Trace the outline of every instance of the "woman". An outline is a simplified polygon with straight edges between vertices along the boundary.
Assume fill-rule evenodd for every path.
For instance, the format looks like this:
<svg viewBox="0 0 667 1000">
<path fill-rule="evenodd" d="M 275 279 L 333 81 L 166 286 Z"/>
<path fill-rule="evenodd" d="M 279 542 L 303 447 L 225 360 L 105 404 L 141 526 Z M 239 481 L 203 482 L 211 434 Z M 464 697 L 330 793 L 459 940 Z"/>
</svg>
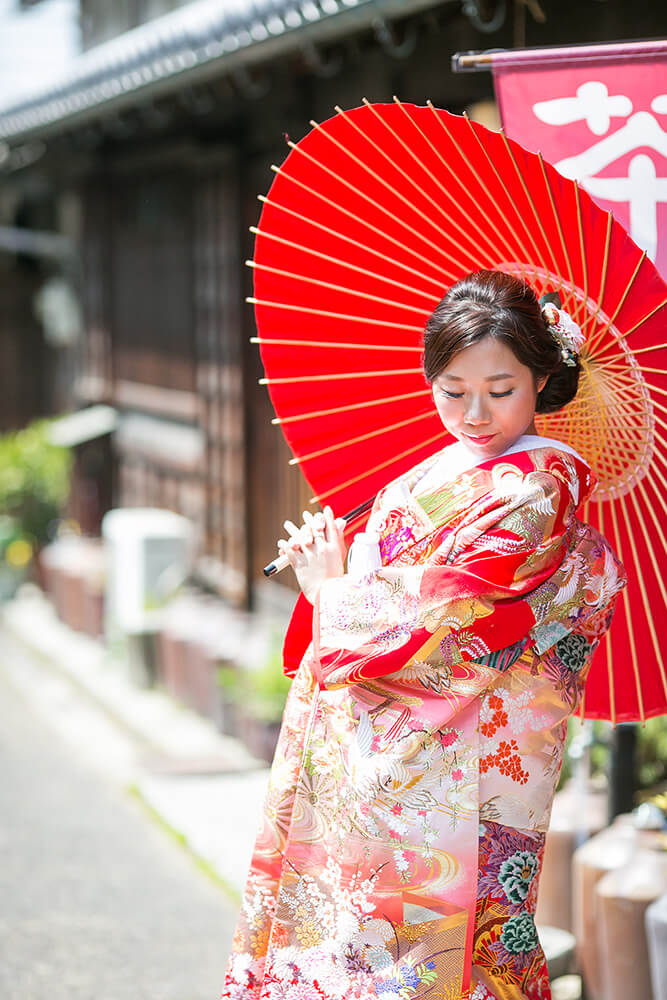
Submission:
<svg viewBox="0 0 667 1000">
<path fill-rule="evenodd" d="M 538 878 L 553 795 L 560 770 L 568 716 L 578 707 L 593 652 L 610 623 L 617 594 L 625 584 L 625 572 L 603 536 L 575 516 L 595 485 L 591 469 L 570 446 L 536 435 L 534 414 L 559 410 L 577 394 L 581 335 L 570 319 L 551 304 L 542 310 L 530 286 L 501 272 L 481 271 L 454 284 L 428 321 L 424 338 L 424 368 L 441 421 L 456 441 L 379 492 L 365 533 L 353 542 L 349 573 L 343 571 L 342 528 L 328 508 L 299 528 L 286 521 L 290 539 L 281 543 L 314 610 L 314 635 L 290 692 L 223 997 L 298 1000 L 434 997 L 508 1000 L 549 996 L 548 977 L 534 922 Z"/>
</svg>

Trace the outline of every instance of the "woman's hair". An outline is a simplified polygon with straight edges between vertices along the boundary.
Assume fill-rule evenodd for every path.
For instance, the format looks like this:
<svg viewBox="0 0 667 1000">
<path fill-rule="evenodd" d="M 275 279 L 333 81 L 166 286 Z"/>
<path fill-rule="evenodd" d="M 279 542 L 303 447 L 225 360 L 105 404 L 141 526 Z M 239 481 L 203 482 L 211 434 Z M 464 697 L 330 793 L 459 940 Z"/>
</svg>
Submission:
<svg viewBox="0 0 667 1000">
<path fill-rule="evenodd" d="M 581 364 L 566 365 L 543 317 L 541 306 L 532 288 L 519 278 L 500 271 L 481 270 L 464 277 L 452 286 L 427 321 L 424 333 L 423 365 L 426 378 L 431 383 L 459 352 L 489 336 L 506 343 L 519 361 L 531 370 L 536 381 L 540 376 L 549 375 L 549 379 L 536 399 L 536 413 L 547 413 L 559 410 L 576 396 Z"/>
</svg>

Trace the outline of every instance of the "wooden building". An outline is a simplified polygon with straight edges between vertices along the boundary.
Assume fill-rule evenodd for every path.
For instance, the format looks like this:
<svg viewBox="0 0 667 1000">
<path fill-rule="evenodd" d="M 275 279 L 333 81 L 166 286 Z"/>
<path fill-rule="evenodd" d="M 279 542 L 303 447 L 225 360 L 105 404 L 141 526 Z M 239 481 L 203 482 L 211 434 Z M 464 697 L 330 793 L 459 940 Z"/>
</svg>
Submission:
<svg viewBox="0 0 667 1000">
<path fill-rule="evenodd" d="M 40 147 L 25 167 L 1 179 L 29 206 L 33 191 L 47 192 L 55 205 L 64 197 L 77 199 L 80 283 L 85 329 L 71 405 L 110 404 L 119 412 L 114 437 L 113 505 L 156 505 L 192 517 L 201 534 L 201 572 L 225 598 L 242 607 L 284 592 L 284 584 L 265 584 L 260 569 L 272 556 L 284 517 L 298 517 L 310 494 L 275 427 L 268 395 L 256 384 L 262 368 L 252 337 L 251 276 L 243 261 L 252 256 L 251 227 L 260 215 L 257 197 L 271 186 L 270 164 L 285 157 L 284 134 L 298 140 L 311 120 L 329 118 L 335 105 L 357 106 L 361 99 L 431 101 L 456 112 L 493 96 L 489 74 L 452 74 L 449 57 L 459 50 L 652 36 L 667 29 L 667 17 L 649 0 L 637 0 L 629 11 L 623 2 L 496 0 L 260 0 L 227 4 L 214 0 L 178 4 L 175 0 L 80 0 L 83 52 L 60 83 L 16 105 L 0 107 L 0 140 L 13 156 Z M 12 280 L 0 269 L 0 302 Z"/>
</svg>

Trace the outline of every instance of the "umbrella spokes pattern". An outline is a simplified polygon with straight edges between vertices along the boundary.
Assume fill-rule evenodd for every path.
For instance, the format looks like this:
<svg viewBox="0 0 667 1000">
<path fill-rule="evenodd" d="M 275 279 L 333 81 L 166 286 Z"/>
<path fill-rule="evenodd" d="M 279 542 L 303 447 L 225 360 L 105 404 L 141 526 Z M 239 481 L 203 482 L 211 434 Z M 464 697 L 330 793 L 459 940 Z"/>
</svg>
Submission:
<svg viewBox="0 0 667 1000">
<path fill-rule="evenodd" d="M 667 564 L 667 400 L 666 350 L 667 288 L 654 267 L 619 224 L 571 180 L 500 133 L 428 105 L 421 107 L 394 102 L 340 111 L 294 144 L 263 202 L 254 255 L 256 320 L 267 383 L 277 417 L 295 458 L 314 491 L 314 501 L 330 502 L 339 515 L 371 498 L 383 484 L 450 441 L 435 412 L 421 368 L 421 336 L 427 318 L 452 282 L 479 268 L 496 268 L 524 277 L 539 295 L 554 291 L 585 333 L 579 393 L 564 410 L 535 418 L 538 432 L 570 444 L 591 464 L 599 482 L 582 515 L 607 536 L 628 569 L 630 582 L 618 605 L 613 626 L 596 656 L 586 690 L 585 715 L 624 721 L 667 712 L 667 676 L 658 624 L 667 612 L 667 595 L 661 567 Z"/>
</svg>

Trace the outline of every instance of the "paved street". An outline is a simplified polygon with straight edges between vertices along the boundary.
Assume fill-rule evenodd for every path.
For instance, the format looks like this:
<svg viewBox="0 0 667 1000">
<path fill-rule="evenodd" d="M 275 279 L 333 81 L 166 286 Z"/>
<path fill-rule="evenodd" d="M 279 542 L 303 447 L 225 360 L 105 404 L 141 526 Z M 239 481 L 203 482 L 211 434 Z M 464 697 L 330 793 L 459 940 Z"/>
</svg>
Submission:
<svg viewBox="0 0 667 1000">
<path fill-rule="evenodd" d="M 0 996 L 5 1000 L 185 1000 L 215 1000 L 219 992 L 236 915 L 234 905 L 150 819 L 119 785 L 82 758 L 88 756 L 61 738 L 62 717 L 56 727 L 46 722 L 44 709 L 36 711 L 10 677 L 18 672 L 11 647 L 3 646 L 0 665 L 0 750 L 2 777 L 0 784 Z"/>
</svg>

